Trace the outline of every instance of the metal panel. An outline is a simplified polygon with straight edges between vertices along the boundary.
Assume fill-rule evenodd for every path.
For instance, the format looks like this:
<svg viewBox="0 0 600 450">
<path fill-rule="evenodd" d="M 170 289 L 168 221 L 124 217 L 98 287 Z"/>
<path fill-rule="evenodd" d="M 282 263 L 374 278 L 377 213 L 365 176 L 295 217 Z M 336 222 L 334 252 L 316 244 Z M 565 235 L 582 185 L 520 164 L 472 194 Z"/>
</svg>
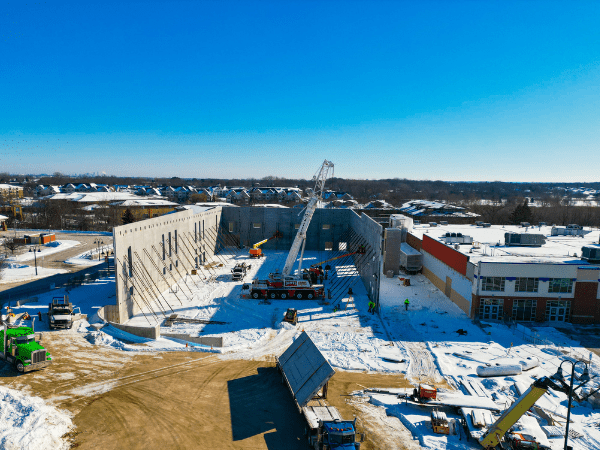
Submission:
<svg viewBox="0 0 600 450">
<path fill-rule="evenodd" d="M 317 393 L 335 373 L 333 369 L 306 333 L 304 331 L 277 360 L 287 383 L 297 403 L 300 408 L 304 407 Z"/>
</svg>

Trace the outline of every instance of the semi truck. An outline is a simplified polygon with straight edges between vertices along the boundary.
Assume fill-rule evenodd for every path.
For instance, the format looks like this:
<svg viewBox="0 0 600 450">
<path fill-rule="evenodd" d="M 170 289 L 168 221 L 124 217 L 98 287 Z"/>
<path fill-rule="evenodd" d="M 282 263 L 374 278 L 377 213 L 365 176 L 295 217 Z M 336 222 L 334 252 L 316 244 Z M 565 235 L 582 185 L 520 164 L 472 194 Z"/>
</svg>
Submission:
<svg viewBox="0 0 600 450">
<path fill-rule="evenodd" d="M 35 333 L 33 327 L 8 327 L 5 323 L 3 329 L 0 329 L 0 358 L 1 358 L 14 365 L 18 372 L 24 373 L 44 368 L 50 365 L 52 361 L 51 355 L 46 350 L 40 343 L 42 337 L 41 333 Z"/>
<path fill-rule="evenodd" d="M 359 450 L 365 436 L 356 432 L 356 418 L 352 420 L 343 420 L 339 412 L 336 408 L 325 403 L 328 389 L 328 382 L 335 372 L 306 333 L 301 334 L 276 361 L 277 367 L 293 398 L 294 402 L 306 421 L 306 434 L 310 447 L 314 450 Z"/>
<path fill-rule="evenodd" d="M 356 433 L 356 418 L 351 421 L 342 419 L 338 410 L 332 406 L 322 405 L 320 401 L 313 401 L 301 409 L 307 424 L 306 433 L 310 447 L 315 450 L 358 450 L 364 440 L 364 435 Z M 314 402 L 314 406 L 310 404 Z"/>
</svg>

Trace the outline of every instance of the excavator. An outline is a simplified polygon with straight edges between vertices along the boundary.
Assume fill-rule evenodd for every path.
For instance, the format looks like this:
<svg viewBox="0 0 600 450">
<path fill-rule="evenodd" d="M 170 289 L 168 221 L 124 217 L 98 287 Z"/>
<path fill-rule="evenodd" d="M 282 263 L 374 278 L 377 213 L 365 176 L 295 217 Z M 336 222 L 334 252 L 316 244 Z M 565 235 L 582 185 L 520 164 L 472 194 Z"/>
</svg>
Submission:
<svg viewBox="0 0 600 450">
<path fill-rule="evenodd" d="M 495 423 L 491 425 L 484 436 L 479 439 L 480 444 L 487 450 L 491 450 L 501 446 L 501 444 L 506 435 L 506 441 L 513 450 L 530 449 L 538 449 L 540 450 L 548 448 L 535 441 L 534 437 L 517 432 L 510 432 L 511 427 L 547 392 L 549 388 L 568 394 L 569 390 L 569 386 L 559 378 L 542 377 L 534 382 L 501 416 Z"/>
<path fill-rule="evenodd" d="M 276 239 L 282 237 L 282 233 L 280 231 L 276 231 L 274 235 L 269 238 L 263 240 L 253 245 L 252 249 L 249 250 L 250 257 L 253 258 L 259 258 L 264 257 L 264 254 L 263 254 L 261 249 L 260 248 L 261 245 L 273 239 Z"/>
</svg>

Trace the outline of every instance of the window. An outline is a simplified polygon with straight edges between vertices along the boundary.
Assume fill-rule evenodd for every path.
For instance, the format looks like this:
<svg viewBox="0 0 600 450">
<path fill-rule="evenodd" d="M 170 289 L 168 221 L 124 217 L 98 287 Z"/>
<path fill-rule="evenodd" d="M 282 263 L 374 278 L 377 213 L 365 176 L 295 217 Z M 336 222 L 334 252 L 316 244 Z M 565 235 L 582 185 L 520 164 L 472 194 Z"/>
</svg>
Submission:
<svg viewBox="0 0 600 450">
<path fill-rule="evenodd" d="M 515 300 L 514 299 L 513 304 L 512 315 L 514 320 L 521 321 L 535 321 L 536 315 L 537 300 L 523 299 Z"/>
<path fill-rule="evenodd" d="M 338 250 L 341 251 L 346 251 L 347 249 L 347 242 L 339 242 L 338 245 Z"/>
<path fill-rule="evenodd" d="M 128 257 L 129 277 L 132 277 L 133 275 L 132 256 L 132 250 L 130 245 L 128 248 Z"/>
<path fill-rule="evenodd" d="M 262 226 L 262 224 L 260 223 L 253 223 L 253 228 L 256 229 L 260 229 Z"/>
<path fill-rule="evenodd" d="M 229 222 L 229 232 L 232 233 L 234 232 L 234 222 Z"/>
<path fill-rule="evenodd" d="M 572 293 L 573 285 L 573 280 L 570 278 L 550 278 L 549 280 L 548 293 Z"/>
<path fill-rule="evenodd" d="M 168 232 L 168 236 L 169 256 L 170 258 L 172 255 L 172 239 L 171 232 Z"/>
<path fill-rule="evenodd" d="M 322 224 L 322 229 L 325 230 L 329 230 L 330 228 L 330 224 Z"/>
<path fill-rule="evenodd" d="M 325 251 L 332 251 L 333 249 L 333 242 L 325 242 Z"/>
<path fill-rule="evenodd" d="M 517 277 L 515 283 L 515 292 L 538 292 L 539 278 L 529 278 Z"/>
<path fill-rule="evenodd" d="M 505 291 L 505 277 L 482 277 L 482 291 Z"/>
<path fill-rule="evenodd" d="M 162 253 L 162 257 L 163 261 L 165 260 L 166 256 L 165 237 L 165 236 L 166 235 L 162 234 L 162 248 L 163 252 Z"/>
<path fill-rule="evenodd" d="M 177 255 L 178 251 L 178 237 L 177 230 L 174 231 L 175 247 L 175 252 Z"/>
<path fill-rule="evenodd" d="M 295 228 L 296 230 L 299 229 L 300 225 L 298 222 L 296 225 L 295 223 Z"/>
<path fill-rule="evenodd" d="M 479 316 L 481 319 L 492 320 L 497 320 L 502 319 L 503 315 L 503 299 L 484 299 L 486 298 L 480 300 L 479 312 Z"/>
<path fill-rule="evenodd" d="M 194 223 L 194 242 L 197 242 L 198 240 L 198 236 L 197 232 L 198 224 L 196 223 Z"/>
</svg>

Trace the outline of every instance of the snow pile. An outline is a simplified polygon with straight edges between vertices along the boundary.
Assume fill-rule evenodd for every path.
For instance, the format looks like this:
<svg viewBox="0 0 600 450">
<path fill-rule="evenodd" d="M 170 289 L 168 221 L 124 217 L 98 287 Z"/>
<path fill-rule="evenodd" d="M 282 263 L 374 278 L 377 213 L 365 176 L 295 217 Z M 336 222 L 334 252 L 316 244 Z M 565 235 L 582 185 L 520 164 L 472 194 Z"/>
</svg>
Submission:
<svg viewBox="0 0 600 450">
<path fill-rule="evenodd" d="M 0 448 L 7 449 L 40 450 L 57 450 L 68 449 L 71 445 L 62 437 L 72 429 L 73 425 L 69 416 L 63 412 L 49 405 L 42 399 L 38 397 L 31 397 L 24 395 L 20 392 L 0 386 Z"/>
</svg>

